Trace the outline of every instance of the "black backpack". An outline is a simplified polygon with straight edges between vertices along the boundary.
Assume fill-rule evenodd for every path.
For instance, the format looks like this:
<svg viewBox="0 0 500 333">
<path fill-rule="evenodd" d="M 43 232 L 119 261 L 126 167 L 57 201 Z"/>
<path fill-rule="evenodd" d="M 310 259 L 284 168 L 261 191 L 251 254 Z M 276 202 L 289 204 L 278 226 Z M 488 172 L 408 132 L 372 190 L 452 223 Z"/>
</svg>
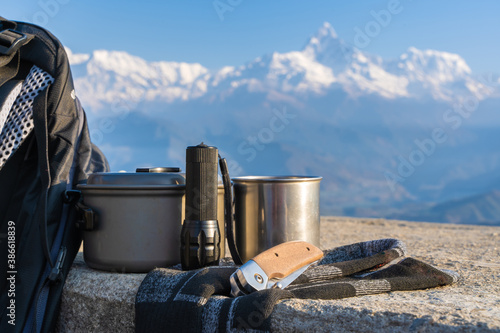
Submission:
<svg viewBox="0 0 500 333">
<path fill-rule="evenodd" d="M 69 63 L 63 46 L 50 32 L 31 24 L 8 21 L 0 17 L 0 293 L 0 332 L 44 332 L 53 331 L 57 317 L 60 298 L 65 279 L 81 244 L 82 234 L 76 227 L 77 214 L 68 197 L 68 193 L 79 183 L 85 182 L 91 172 L 110 171 L 105 157 L 91 142 L 85 114 L 75 94 Z"/>
</svg>

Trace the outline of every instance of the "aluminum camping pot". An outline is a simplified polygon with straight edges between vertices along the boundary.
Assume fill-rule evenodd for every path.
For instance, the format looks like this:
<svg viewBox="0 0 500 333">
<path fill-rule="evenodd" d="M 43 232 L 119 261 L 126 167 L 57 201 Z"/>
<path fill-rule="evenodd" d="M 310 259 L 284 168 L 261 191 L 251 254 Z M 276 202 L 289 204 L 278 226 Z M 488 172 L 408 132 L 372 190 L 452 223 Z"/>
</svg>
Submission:
<svg viewBox="0 0 500 333">
<path fill-rule="evenodd" d="M 95 173 L 90 175 L 86 184 L 77 186 L 82 193 L 83 203 L 94 213 L 94 223 L 84 231 L 84 259 L 89 267 L 101 270 L 120 272 L 148 272 L 156 267 L 165 267 L 180 264 L 180 235 L 184 214 L 185 178 L 178 168 L 146 168 L 134 173 Z M 224 239 L 223 187 L 221 183 L 218 195 L 218 219 L 222 241 Z M 221 253 L 225 246 L 221 246 Z"/>
<path fill-rule="evenodd" d="M 319 192 L 321 177 L 297 176 L 248 176 L 233 178 L 235 221 L 235 242 L 243 263 L 260 253 L 274 246 L 287 241 L 296 240 L 303 240 L 320 247 L 319 226 L 320 228 Z"/>
</svg>

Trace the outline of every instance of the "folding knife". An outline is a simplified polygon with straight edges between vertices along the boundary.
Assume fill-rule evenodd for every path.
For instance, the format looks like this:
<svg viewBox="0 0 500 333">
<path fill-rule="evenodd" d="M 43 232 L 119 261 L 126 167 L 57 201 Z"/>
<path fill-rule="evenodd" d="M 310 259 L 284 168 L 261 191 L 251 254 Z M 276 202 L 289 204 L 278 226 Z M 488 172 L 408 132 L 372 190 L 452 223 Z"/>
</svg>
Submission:
<svg viewBox="0 0 500 333">
<path fill-rule="evenodd" d="M 259 254 L 236 270 L 230 277 L 231 291 L 231 296 L 236 297 L 260 290 L 274 288 L 279 288 L 283 289 L 291 283 L 311 265 L 320 260 L 323 256 L 323 251 L 311 244 L 304 241 L 290 241 L 271 248 Z"/>
</svg>

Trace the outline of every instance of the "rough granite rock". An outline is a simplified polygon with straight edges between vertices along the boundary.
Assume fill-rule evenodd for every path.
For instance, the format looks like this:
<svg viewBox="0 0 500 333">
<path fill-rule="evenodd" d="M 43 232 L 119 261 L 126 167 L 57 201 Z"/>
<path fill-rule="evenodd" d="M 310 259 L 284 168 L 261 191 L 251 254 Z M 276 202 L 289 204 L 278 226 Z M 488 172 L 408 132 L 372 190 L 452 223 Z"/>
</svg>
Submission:
<svg viewBox="0 0 500 333">
<path fill-rule="evenodd" d="M 134 332 L 134 309 L 135 295 L 146 274 L 128 274 L 110 273 L 91 269 L 84 262 L 82 252 L 77 255 L 65 284 L 61 304 L 61 309 L 57 327 L 57 332 Z"/>
<path fill-rule="evenodd" d="M 389 237 L 400 239 L 406 243 L 410 256 L 441 268 L 455 270 L 462 277 L 455 285 L 419 291 L 402 291 L 337 300 L 285 300 L 277 304 L 272 315 L 272 326 L 278 332 L 486 332 L 500 332 L 500 227 L 491 227 L 367 219 L 323 217 L 321 221 L 321 244 L 324 249 L 357 242 Z M 79 254 L 67 279 L 64 289 L 60 315 L 57 326 L 58 332 L 134 332 L 134 298 L 144 274 L 122 274 L 97 271 L 88 268 Z"/>
</svg>

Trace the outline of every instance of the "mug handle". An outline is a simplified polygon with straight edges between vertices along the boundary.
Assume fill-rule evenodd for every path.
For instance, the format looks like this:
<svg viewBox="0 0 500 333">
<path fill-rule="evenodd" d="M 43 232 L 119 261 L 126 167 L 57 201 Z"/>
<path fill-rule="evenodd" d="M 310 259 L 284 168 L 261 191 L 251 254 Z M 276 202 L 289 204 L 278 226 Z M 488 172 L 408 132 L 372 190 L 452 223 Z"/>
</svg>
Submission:
<svg viewBox="0 0 500 333">
<path fill-rule="evenodd" d="M 236 265 L 243 265 L 241 258 L 237 249 L 234 234 L 234 222 L 232 210 L 233 205 L 232 198 L 231 182 L 230 177 L 228 171 L 227 163 L 225 158 L 221 158 L 219 153 L 219 161 L 224 188 L 224 205 L 225 209 L 224 216 L 225 221 L 226 235 L 231 256 L 233 260 Z"/>
</svg>

